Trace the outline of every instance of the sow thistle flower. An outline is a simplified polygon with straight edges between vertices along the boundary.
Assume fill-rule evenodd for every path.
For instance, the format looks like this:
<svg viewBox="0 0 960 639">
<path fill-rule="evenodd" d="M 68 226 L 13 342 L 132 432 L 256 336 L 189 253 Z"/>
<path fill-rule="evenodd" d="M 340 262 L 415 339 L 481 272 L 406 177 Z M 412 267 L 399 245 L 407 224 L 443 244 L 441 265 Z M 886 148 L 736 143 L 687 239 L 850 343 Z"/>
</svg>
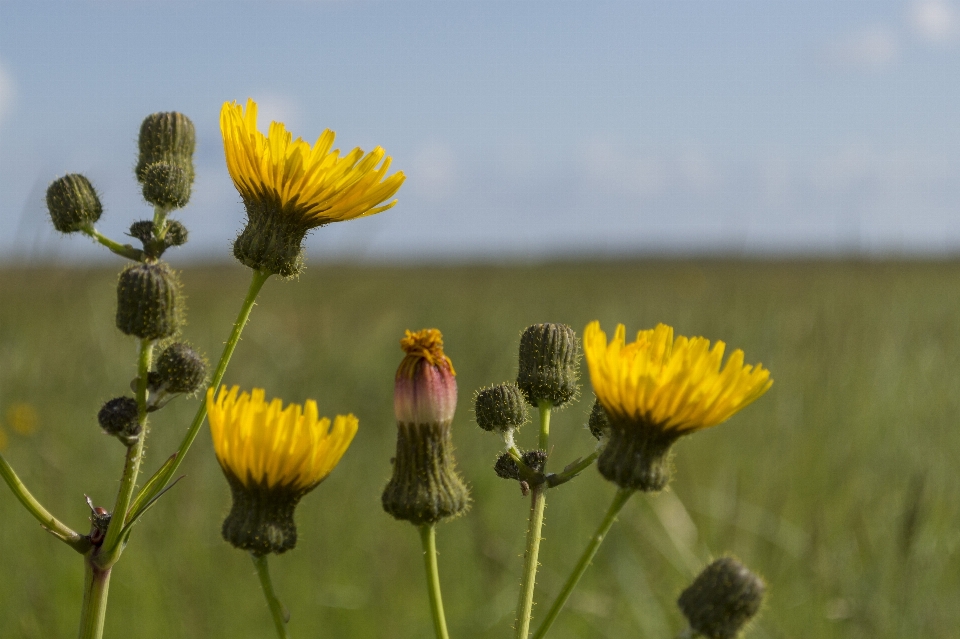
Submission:
<svg viewBox="0 0 960 639">
<path fill-rule="evenodd" d="M 639 331 L 634 342 L 625 344 L 625 327 L 619 324 L 610 343 L 596 320 L 587 326 L 584 337 L 584 348 L 595 394 L 608 419 L 607 434 L 610 438 L 598 460 L 598 469 L 606 478 L 624 488 L 652 491 L 663 489 L 669 479 L 669 469 L 665 459 L 670 447 L 680 436 L 714 426 L 724 421 L 765 393 L 772 384 L 769 372 L 760 365 L 745 365 L 742 350 L 735 350 L 721 367 L 726 344 L 718 340 L 711 349 L 710 340 L 700 337 L 674 337 L 673 328 L 660 323 L 655 329 Z"/>
<path fill-rule="evenodd" d="M 279 398 L 266 403 L 263 388 L 240 394 L 238 386 L 228 390 L 222 387 L 216 399 L 212 388 L 207 391 L 208 415 L 215 453 L 232 491 L 233 506 L 222 527 L 223 538 L 237 548 L 262 556 L 272 552 L 279 554 L 294 548 L 298 537 L 292 513 L 303 496 L 312 490 L 331 473 L 349 446 L 358 428 L 358 419 L 352 415 L 339 415 L 333 420 L 319 417 L 316 403 L 310 399 L 305 405 L 289 404 L 284 408 Z"/>
<path fill-rule="evenodd" d="M 247 225 L 234 243 L 234 255 L 244 264 L 254 269 L 287 277 L 295 275 L 302 269 L 302 241 L 309 230 L 326 224 L 372 215 L 393 207 L 397 200 L 387 202 L 399 189 L 406 177 L 401 171 L 387 177 L 391 159 L 380 146 L 366 154 L 358 147 L 341 158 L 339 150 L 332 150 L 335 133 L 327 128 L 312 147 L 300 138 L 293 139 L 282 123 L 272 122 L 267 137 L 257 130 L 257 104 L 249 99 L 245 109 L 235 103 L 224 103 L 221 112 L 220 123 L 229 173 L 244 202 L 247 214 Z"/>
</svg>

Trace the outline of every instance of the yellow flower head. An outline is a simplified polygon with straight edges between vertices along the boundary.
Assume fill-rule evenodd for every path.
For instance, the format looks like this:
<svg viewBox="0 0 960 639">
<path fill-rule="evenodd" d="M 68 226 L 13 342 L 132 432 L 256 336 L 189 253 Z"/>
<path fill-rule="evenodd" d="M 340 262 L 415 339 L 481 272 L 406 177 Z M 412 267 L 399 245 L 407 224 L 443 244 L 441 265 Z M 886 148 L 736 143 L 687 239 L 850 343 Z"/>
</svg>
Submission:
<svg viewBox="0 0 960 639">
<path fill-rule="evenodd" d="M 598 468 L 605 477 L 622 487 L 655 492 L 665 486 L 671 475 L 666 457 L 672 444 L 682 435 L 719 424 L 766 392 L 772 384 L 768 370 L 759 365 L 745 365 L 743 352 L 736 349 L 723 366 L 724 343 L 718 340 L 711 349 L 710 341 L 701 337 L 674 337 L 672 328 L 661 323 L 653 330 L 639 331 L 635 342 L 625 343 L 625 327 L 619 324 L 610 343 L 597 322 L 591 322 L 584 332 L 584 350 L 595 394 L 609 421 L 607 432 L 609 439 L 598 461 Z"/>
<path fill-rule="evenodd" d="M 584 348 L 595 394 L 612 421 L 639 422 L 681 434 L 714 426 L 724 421 L 767 391 L 772 384 L 769 371 L 760 366 L 745 365 L 743 350 L 735 350 L 721 368 L 725 343 L 718 340 L 711 349 L 709 340 L 701 337 L 674 337 L 672 328 L 661 323 L 653 330 L 640 331 L 634 342 L 625 345 L 625 327 L 619 324 L 613 339 L 608 345 L 606 335 L 596 321 L 587 326 L 584 338 Z"/>
<path fill-rule="evenodd" d="M 327 418 L 319 418 L 316 403 L 310 399 L 304 406 L 289 404 L 284 408 L 279 398 L 266 403 L 264 389 L 254 389 L 251 393 L 239 393 L 239 387 L 235 386 L 228 391 L 223 386 L 215 400 L 212 387 L 207 394 L 208 417 L 216 455 L 223 470 L 247 487 L 277 488 L 300 494 L 309 491 L 330 474 L 349 446 L 358 428 L 358 419 L 352 415 L 338 415 L 333 422 Z"/>
<path fill-rule="evenodd" d="M 365 154 L 359 147 L 341 157 L 339 150 L 331 150 L 336 134 L 327 128 L 312 147 L 300 138 L 293 139 L 282 123 L 272 122 L 267 137 L 257 130 L 257 104 L 249 99 L 245 109 L 235 103 L 226 103 L 222 106 L 220 121 L 228 170 L 245 203 L 249 220 L 248 226 L 237 240 L 233 251 L 240 261 L 250 267 L 286 275 L 295 274 L 299 269 L 300 244 L 309 228 L 375 214 L 394 206 L 396 200 L 385 202 L 395 195 L 406 177 L 401 171 L 387 177 L 391 159 L 380 146 Z"/>
</svg>

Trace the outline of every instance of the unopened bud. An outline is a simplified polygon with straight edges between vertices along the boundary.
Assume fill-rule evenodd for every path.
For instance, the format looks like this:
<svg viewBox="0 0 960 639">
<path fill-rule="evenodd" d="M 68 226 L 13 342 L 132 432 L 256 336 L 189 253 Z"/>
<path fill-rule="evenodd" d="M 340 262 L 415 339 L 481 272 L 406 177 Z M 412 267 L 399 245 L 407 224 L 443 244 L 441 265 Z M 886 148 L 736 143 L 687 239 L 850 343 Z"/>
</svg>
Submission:
<svg viewBox="0 0 960 639">
<path fill-rule="evenodd" d="M 599 400 L 595 400 L 588 419 L 588 427 L 591 433 L 597 440 L 601 440 L 606 433 L 610 425 L 608 417 Z"/>
<path fill-rule="evenodd" d="M 763 580 L 734 558 L 724 557 L 713 562 L 704 569 L 678 599 L 678 605 L 694 631 L 710 639 L 735 639 L 743 627 L 760 609 L 766 588 Z"/>
<path fill-rule="evenodd" d="M 177 220 L 168 220 L 166 232 L 164 239 L 166 247 L 176 246 L 180 246 L 186 243 L 188 238 L 188 231 L 184 225 Z"/>
<path fill-rule="evenodd" d="M 98 413 L 98 421 L 102 429 L 108 434 L 115 436 L 127 445 L 135 443 L 141 432 L 141 427 L 139 421 L 139 408 L 135 399 L 128 397 L 119 397 L 110 400 L 104 404 Z"/>
<path fill-rule="evenodd" d="M 196 137 L 194 125 L 187 116 L 177 112 L 163 112 L 149 115 L 144 120 L 141 126 L 138 143 L 139 149 L 139 157 L 135 171 L 138 181 L 144 184 L 148 166 L 157 162 L 169 162 L 183 167 L 191 184 L 194 177 L 193 156 L 196 143 Z"/>
<path fill-rule="evenodd" d="M 157 372 L 164 387 L 168 392 L 177 393 L 193 393 L 201 389 L 206 380 L 207 368 L 206 362 L 202 356 L 186 344 L 180 343 L 174 343 L 167 347 L 160 355 L 156 364 Z"/>
<path fill-rule="evenodd" d="M 494 470 L 498 477 L 505 479 L 519 480 L 520 478 L 518 465 L 509 452 L 503 452 L 498 458 L 494 466 Z"/>
<path fill-rule="evenodd" d="M 55 229 L 63 233 L 70 233 L 79 231 L 95 223 L 102 214 L 102 206 L 95 189 L 85 176 L 78 174 L 69 174 L 56 180 L 48 187 L 46 195 L 46 203 Z"/>
<path fill-rule="evenodd" d="M 154 241 L 154 224 L 152 220 L 140 220 L 132 223 L 128 231 L 129 235 L 141 241 L 146 248 Z"/>
<path fill-rule="evenodd" d="M 188 203 L 190 197 L 193 178 L 189 170 L 180 164 L 166 161 L 160 161 L 148 165 L 144 168 L 141 179 L 143 196 L 146 201 L 154 205 L 169 209 L 181 208 Z"/>
<path fill-rule="evenodd" d="M 544 469 L 546 461 L 548 456 L 546 450 L 536 449 L 523 452 L 521 458 L 527 467 L 536 472 L 542 472 Z"/>
<path fill-rule="evenodd" d="M 123 333 L 145 339 L 160 339 L 175 335 L 179 330 L 182 312 L 179 281 L 173 270 L 164 262 L 131 265 L 120 274 L 117 290 L 118 301 L 116 319 L 116 325 Z"/>
<path fill-rule="evenodd" d="M 486 431 L 494 431 L 505 432 L 517 429 L 527 421 L 527 407 L 522 392 L 514 383 L 506 383 L 479 390 L 475 400 L 475 413 L 477 424 Z"/>
<path fill-rule="evenodd" d="M 529 326 L 522 334 L 519 351 L 519 367 L 517 384 L 530 404 L 538 407 L 542 401 L 553 407 L 562 406 L 575 396 L 578 390 L 578 366 L 580 354 L 580 344 L 573 329 L 563 324 L 546 323 Z"/>
</svg>

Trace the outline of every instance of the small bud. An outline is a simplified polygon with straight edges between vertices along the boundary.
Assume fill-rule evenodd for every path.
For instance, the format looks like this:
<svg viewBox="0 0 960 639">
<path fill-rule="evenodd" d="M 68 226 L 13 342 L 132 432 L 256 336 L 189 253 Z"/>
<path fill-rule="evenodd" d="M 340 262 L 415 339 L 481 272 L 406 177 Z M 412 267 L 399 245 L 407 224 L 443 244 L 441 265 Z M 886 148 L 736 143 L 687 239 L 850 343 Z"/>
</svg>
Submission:
<svg viewBox="0 0 960 639">
<path fill-rule="evenodd" d="M 528 468 L 536 472 L 543 472 L 548 455 L 545 450 L 533 449 L 534 450 L 525 451 L 521 456 L 521 458 Z"/>
<path fill-rule="evenodd" d="M 116 319 L 116 325 L 123 333 L 145 339 L 159 339 L 176 335 L 181 324 L 182 306 L 179 281 L 173 270 L 164 262 L 131 265 L 120 274 L 117 291 L 118 301 Z"/>
<path fill-rule="evenodd" d="M 93 186 L 85 176 L 78 174 L 69 174 L 54 181 L 48 188 L 46 195 L 46 203 L 55 229 L 63 233 L 70 233 L 79 231 L 95 223 L 102 214 L 102 206 L 98 196 Z"/>
<path fill-rule="evenodd" d="M 154 224 L 152 220 L 140 220 L 133 223 L 129 228 L 128 235 L 141 241 L 146 248 L 154 241 Z"/>
<path fill-rule="evenodd" d="M 394 407 L 398 424 L 398 437 L 392 477 L 382 493 L 382 504 L 385 511 L 396 519 L 409 521 L 416 525 L 435 523 L 463 512 L 469 504 L 469 491 L 456 470 L 450 426 L 456 406 L 456 380 L 452 364 L 443 351 L 442 336 L 438 330 L 428 329 L 413 333 L 408 330 L 400 345 L 406 354 L 397 371 L 395 382 Z"/>
<path fill-rule="evenodd" d="M 734 558 L 724 557 L 713 562 L 704 569 L 678 599 L 678 605 L 694 631 L 710 639 L 735 639 L 742 628 L 760 609 L 766 588 L 763 580 Z"/>
<path fill-rule="evenodd" d="M 180 343 L 174 343 L 167 347 L 160 355 L 156 363 L 157 372 L 166 390 L 173 393 L 193 393 L 200 389 L 206 380 L 207 364 L 202 356 L 186 344 Z"/>
<path fill-rule="evenodd" d="M 110 400 L 104 404 L 98 413 L 98 421 L 102 429 L 108 434 L 115 436 L 128 446 L 134 444 L 142 431 L 139 421 L 139 409 L 135 399 L 128 397 L 119 397 Z"/>
<path fill-rule="evenodd" d="M 188 238 L 188 232 L 185 226 L 180 222 L 176 220 L 169 220 L 167 224 L 167 228 L 164 240 L 166 247 L 176 246 L 180 246 L 186 243 Z"/>
<path fill-rule="evenodd" d="M 602 439 L 610 425 L 608 417 L 599 400 L 595 400 L 588 419 L 588 427 L 592 435 L 598 440 Z"/>
<path fill-rule="evenodd" d="M 522 392 L 514 383 L 506 383 L 479 390 L 475 400 L 475 412 L 477 424 L 486 431 L 494 431 L 505 432 L 517 429 L 528 420 L 527 407 Z"/>
<path fill-rule="evenodd" d="M 177 112 L 163 112 L 149 115 L 144 120 L 141 126 L 138 143 L 139 149 L 139 157 L 135 172 L 138 180 L 142 183 L 146 182 L 147 167 L 157 162 L 168 162 L 179 165 L 184 169 L 191 184 L 194 178 L 193 157 L 196 137 L 194 125 L 187 116 Z"/>
<path fill-rule="evenodd" d="M 191 195 L 192 175 L 181 165 L 170 162 L 162 161 L 150 164 L 145 167 L 141 181 L 143 197 L 148 203 L 168 209 L 181 208 L 187 204 Z"/>
<path fill-rule="evenodd" d="M 498 458 L 495 464 L 494 469 L 498 477 L 505 479 L 520 480 L 519 468 L 516 462 L 508 452 L 503 452 Z"/>
<path fill-rule="evenodd" d="M 527 328 L 521 336 L 519 352 L 519 366 L 517 385 L 532 406 L 537 406 L 542 402 L 547 402 L 553 407 L 560 407 L 576 395 L 578 388 L 578 362 L 580 354 L 580 345 L 575 333 L 570 327 L 562 324 L 545 323 L 533 325 Z"/>
</svg>

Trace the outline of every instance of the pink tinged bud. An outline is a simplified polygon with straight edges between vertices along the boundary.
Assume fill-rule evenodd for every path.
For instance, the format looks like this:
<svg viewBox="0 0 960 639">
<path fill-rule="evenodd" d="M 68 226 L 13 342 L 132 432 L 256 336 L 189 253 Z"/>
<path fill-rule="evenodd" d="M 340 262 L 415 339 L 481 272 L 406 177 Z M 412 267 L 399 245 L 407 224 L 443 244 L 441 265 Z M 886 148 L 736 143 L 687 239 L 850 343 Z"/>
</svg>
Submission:
<svg viewBox="0 0 960 639">
<path fill-rule="evenodd" d="M 411 424 L 450 424 L 455 411 L 457 398 L 457 386 L 453 366 L 442 350 L 442 335 L 435 329 L 426 329 L 415 333 L 408 331 L 401 344 L 406 354 L 397 371 L 395 382 L 394 405 L 397 422 Z"/>
</svg>

